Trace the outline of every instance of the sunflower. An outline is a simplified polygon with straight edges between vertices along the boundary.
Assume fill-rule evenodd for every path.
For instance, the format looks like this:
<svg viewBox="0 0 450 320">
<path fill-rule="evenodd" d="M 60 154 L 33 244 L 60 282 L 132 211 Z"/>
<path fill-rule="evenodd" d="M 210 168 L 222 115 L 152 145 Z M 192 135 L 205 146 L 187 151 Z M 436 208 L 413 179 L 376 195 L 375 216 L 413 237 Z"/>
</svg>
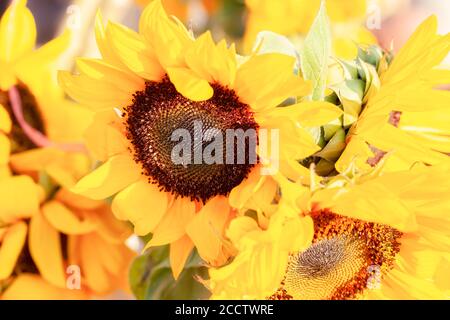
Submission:
<svg viewBox="0 0 450 320">
<path fill-rule="evenodd" d="M 282 192 L 285 196 L 280 200 L 278 214 L 272 217 L 268 228 L 258 220 L 248 217 L 235 218 L 226 233 L 238 250 L 238 254 L 230 264 L 220 268 L 210 269 L 210 279 L 207 283 L 213 294 L 213 298 L 236 299 L 248 298 L 261 299 L 442 299 L 448 298 L 449 278 L 441 271 L 449 268 L 449 220 L 447 214 L 449 209 L 448 196 L 450 171 L 448 166 L 427 167 L 418 165 L 409 171 L 381 174 L 380 166 L 364 176 L 338 176 L 315 188 L 305 188 L 284 178 L 280 182 Z M 288 231 L 276 234 L 271 232 L 272 218 L 278 219 L 281 214 L 286 222 L 284 229 L 293 230 L 292 219 L 311 220 L 309 228 L 301 230 L 303 234 L 293 233 L 291 242 L 310 240 L 309 244 L 297 251 L 284 252 L 296 246 L 275 250 L 276 254 L 269 250 L 277 244 L 282 244 Z M 276 238 L 271 240 L 271 246 L 264 246 L 262 241 L 257 241 L 257 235 L 273 233 Z"/>
<path fill-rule="evenodd" d="M 371 88 L 363 99 L 362 111 L 357 120 L 351 127 L 347 139 L 347 146 L 339 160 L 336 164 L 336 168 L 341 171 L 349 167 L 357 155 L 360 169 L 369 167 L 368 158 L 381 158 L 388 152 L 393 154 L 387 159 L 386 170 L 405 170 L 416 162 L 421 162 L 433 165 L 448 161 L 447 155 L 450 151 L 450 133 L 448 124 L 450 119 L 449 105 L 450 101 L 450 92 L 441 87 L 450 83 L 450 69 L 439 66 L 448 54 L 450 47 L 450 34 L 444 35 L 437 35 L 437 18 L 432 16 L 421 24 L 406 44 L 392 60 L 386 55 L 382 56 L 378 62 L 379 79 L 373 66 L 368 66 L 374 71 L 374 78 L 368 86 Z"/>
<path fill-rule="evenodd" d="M 92 112 L 64 98 L 64 92 L 58 87 L 53 69 L 58 58 L 68 46 L 70 41 L 70 34 L 66 33 L 35 50 L 36 27 L 33 15 L 26 6 L 26 1 L 19 0 L 12 3 L 5 12 L 0 21 L 0 63 L 2 70 L 0 77 L 0 163 L 1 179 L 43 170 L 53 179 L 61 184 L 73 184 L 90 166 L 87 157 L 79 152 L 84 148 L 76 142 L 81 140 L 82 133 L 89 123 Z M 33 179 L 38 179 L 37 174 L 33 174 Z"/>
<path fill-rule="evenodd" d="M 54 75 L 51 71 L 57 63 L 59 57 L 69 46 L 71 37 L 68 31 L 34 51 L 36 43 L 36 27 L 33 15 L 26 6 L 26 0 L 19 0 L 12 3 L 7 9 L 1 19 L 0 26 L 0 67 L 2 71 L 0 75 L 0 113 L 5 120 L 8 113 L 14 124 L 9 133 L 12 137 L 11 141 L 12 152 L 18 152 L 29 149 L 36 144 L 50 145 L 50 141 L 59 143 L 72 142 L 84 131 L 90 120 L 90 112 L 84 108 L 76 107 L 74 103 L 64 98 L 64 94 L 57 86 Z M 18 95 L 24 105 L 22 110 L 13 110 L 9 97 Z M 25 131 L 35 133 L 36 130 L 46 135 L 47 140 L 43 140 L 39 134 L 34 134 L 31 139 L 26 137 Z M 62 121 L 68 117 L 74 121 Z M 23 126 L 33 128 L 22 129 Z"/>
<path fill-rule="evenodd" d="M 143 12 L 138 33 L 110 21 L 104 28 L 99 15 L 96 25 L 97 42 L 102 54 L 102 59 L 77 59 L 78 75 L 60 71 L 59 79 L 62 86 L 70 96 L 82 104 L 90 106 L 96 113 L 95 120 L 86 133 L 87 144 L 98 159 L 104 163 L 94 171 L 79 181 L 72 191 L 96 199 L 103 199 L 113 196 L 112 207 L 117 218 L 133 222 L 137 235 L 153 234 L 148 246 L 171 244 L 171 263 L 177 277 L 194 245 L 203 259 L 213 265 L 219 265 L 228 259 L 227 246 L 222 237 L 223 230 L 235 213 L 230 204 L 239 209 L 249 203 L 254 193 L 275 194 L 274 182 L 269 175 L 262 175 L 261 170 L 273 168 L 274 159 L 261 153 L 256 157 L 256 149 L 247 138 L 241 147 L 232 145 L 239 153 L 245 147 L 243 164 L 225 164 L 220 159 L 212 164 L 184 162 L 174 163 L 172 153 L 177 144 L 172 141 L 174 129 L 186 129 L 189 136 L 195 135 L 195 122 L 203 124 L 203 132 L 217 130 L 224 135 L 228 129 L 254 133 L 277 128 L 280 139 L 279 167 L 282 171 L 297 177 L 308 171 L 294 161 L 311 154 L 319 149 L 306 127 L 320 125 L 341 116 L 340 109 L 326 102 L 296 104 L 285 108 L 275 108 L 290 97 L 302 96 L 309 92 L 310 86 L 293 73 L 295 58 L 277 54 L 267 54 L 238 59 L 233 45 L 229 48 L 223 40 L 216 46 L 209 31 L 194 40 L 182 24 L 167 16 L 160 1 L 154 1 Z M 194 144 L 192 154 L 206 146 L 204 142 Z M 276 148 L 270 131 L 267 135 L 268 145 Z"/>
<path fill-rule="evenodd" d="M 297 214 L 289 216 L 285 214 L 280 210 L 270 216 L 270 220 L 261 215 L 257 221 L 249 216 L 240 216 L 232 220 L 226 233 L 227 237 L 233 244 L 237 253 L 232 262 L 220 268 L 209 270 L 210 280 L 204 283 L 212 290 L 212 299 L 263 299 L 273 294 L 278 288 L 284 277 L 288 263 L 290 253 L 304 250 L 310 245 L 313 235 L 313 223 L 311 217 L 302 217 Z"/>
<path fill-rule="evenodd" d="M 249 12 L 244 42 L 244 48 L 247 52 L 251 51 L 255 40 L 258 33 L 266 30 L 289 36 L 304 36 L 308 32 L 319 9 L 321 0 L 288 0 L 284 1 L 270 0 L 245 0 Z M 333 48 L 336 55 L 343 58 L 352 58 L 357 54 L 357 49 L 354 43 L 364 43 L 369 44 L 376 43 L 374 36 L 366 29 L 361 26 L 366 14 L 366 0 L 348 0 L 344 1 L 340 0 L 328 0 L 326 3 L 330 19 L 332 24 L 333 40 Z M 352 34 L 351 38 L 348 34 Z"/>
<path fill-rule="evenodd" d="M 131 234 L 128 227 L 115 219 L 108 205 L 103 202 L 90 200 L 71 193 L 63 187 L 50 199 L 44 197 L 45 191 L 28 176 L 14 176 L 0 181 L 2 208 L 0 212 L 0 299 L 83 299 L 104 295 L 119 289 L 128 290 L 127 285 L 128 268 L 134 253 L 124 245 L 125 239 Z"/>
<path fill-rule="evenodd" d="M 91 112 L 64 98 L 64 93 L 58 88 L 52 71 L 55 60 L 67 46 L 69 41 L 68 33 L 34 51 L 36 28 L 31 12 L 26 8 L 26 1 L 15 1 L 6 11 L 0 22 L 0 40 L 2 73 L 0 79 L 0 190 L 0 298 L 7 299 L 65 298 L 72 299 L 104 294 L 112 290 L 124 287 L 128 265 L 132 255 L 124 244 L 124 238 L 130 234 L 126 227 L 114 219 L 109 207 L 105 203 L 84 199 L 66 190 L 91 168 L 90 162 L 82 146 L 74 142 L 81 141 L 81 133 L 89 122 Z M 66 286 L 66 266 L 80 265 L 80 290 L 69 290 Z M 88 243 L 95 242 L 106 253 L 100 257 L 92 252 L 92 247 L 86 248 Z"/>
</svg>

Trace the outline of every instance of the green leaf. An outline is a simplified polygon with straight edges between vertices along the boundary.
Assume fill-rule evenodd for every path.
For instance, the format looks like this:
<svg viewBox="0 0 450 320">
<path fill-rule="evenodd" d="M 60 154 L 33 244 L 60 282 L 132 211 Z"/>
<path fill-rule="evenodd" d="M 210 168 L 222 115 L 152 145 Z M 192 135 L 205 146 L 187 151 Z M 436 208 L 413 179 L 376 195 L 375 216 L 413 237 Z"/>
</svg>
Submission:
<svg viewBox="0 0 450 320">
<path fill-rule="evenodd" d="M 209 291 L 197 280 L 197 277 L 205 278 L 207 275 L 207 268 L 189 268 L 184 270 L 182 274 L 177 281 L 169 281 L 170 285 L 166 285 L 159 295 L 155 297 L 149 289 L 147 299 L 178 300 L 201 300 L 208 299 L 210 295 Z M 172 275 L 170 271 L 165 276 L 166 279 L 170 279 Z"/>
<path fill-rule="evenodd" d="M 328 67 L 328 60 L 331 54 L 331 36 L 329 20 L 326 11 L 325 1 L 322 1 L 320 9 L 305 40 L 303 50 L 301 53 L 301 68 L 305 79 L 312 81 L 313 87 L 312 100 L 318 100 L 320 101 L 324 99 L 327 79 Z"/>
<path fill-rule="evenodd" d="M 285 36 L 269 31 L 262 31 L 258 33 L 255 41 L 253 51 L 257 50 L 258 54 L 275 53 L 279 53 L 287 55 L 295 58 L 299 61 L 300 58 L 297 50 L 293 43 Z"/>
<path fill-rule="evenodd" d="M 209 294 L 207 290 L 197 279 L 197 277 L 207 278 L 207 269 L 202 266 L 202 262 L 197 253 L 191 255 L 186 263 L 185 268 L 177 280 L 174 279 L 171 270 L 169 260 L 169 246 L 163 246 L 150 249 L 135 259 L 131 267 L 129 277 L 131 289 L 137 299 L 144 300 L 156 300 L 195 299 L 203 299 L 208 298 Z"/>
<path fill-rule="evenodd" d="M 152 249 L 147 251 L 141 255 L 135 258 L 130 269 L 129 276 L 129 280 L 132 292 L 133 292 L 137 299 L 144 299 L 148 287 L 152 281 L 152 277 L 157 269 L 162 267 L 164 262 L 168 256 L 168 246 L 164 247 L 160 247 Z"/>
</svg>

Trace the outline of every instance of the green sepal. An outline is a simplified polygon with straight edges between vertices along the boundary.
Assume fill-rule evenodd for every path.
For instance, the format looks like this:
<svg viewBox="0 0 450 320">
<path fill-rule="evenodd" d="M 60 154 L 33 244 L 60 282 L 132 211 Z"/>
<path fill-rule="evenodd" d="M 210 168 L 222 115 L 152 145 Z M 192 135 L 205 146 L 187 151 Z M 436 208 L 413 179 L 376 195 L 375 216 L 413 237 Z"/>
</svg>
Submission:
<svg viewBox="0 0 450 320">
<path fill-rule="evenodd" d="M 345 140 L 346 134 L 344 129 L 340 128 L 331 139 L 323 149 L 315 154 L 316 157 L 319 157 L 333 163 L 338 160 L 346 146 Z"/>
<path fill-rule="evenodd" d="M 361 111 L 365 87 L 365 82 L 359 79 L 353 79 L 349 80 L 346 80 L 343 82 L 332 87 L 332 90 L 336 93 L 340 100 L 343 107 L 344 112 L 343 121 L 343 126 L 348 127 L 357 121 L 359 115 Z"/>
<path fill-rule="evenodd" d="M 343 125 L 342 118 L 343 117 L 336 119 L 327 124 L 323 126 L 324 133 L 324 137 L 325 141 L 329 141 L 336 133 L 339 129 L 341 129 Z"/>
</svg>

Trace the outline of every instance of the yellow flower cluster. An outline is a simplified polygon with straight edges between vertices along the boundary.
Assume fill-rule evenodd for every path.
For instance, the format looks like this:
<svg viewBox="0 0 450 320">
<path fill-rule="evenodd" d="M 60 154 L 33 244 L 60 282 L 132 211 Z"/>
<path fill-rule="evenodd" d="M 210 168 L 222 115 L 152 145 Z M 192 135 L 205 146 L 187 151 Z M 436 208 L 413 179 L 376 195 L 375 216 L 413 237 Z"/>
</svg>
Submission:
<svg viewBox="0 0 450 320">
<path fill-rule="evenodd" d="M 209 273 L 202 281 L 213 299 L 446 299 L 450 293 L 450 157 L 450 93 L 444 86 L 450 84 L 450 70 L 440 66 L 450 50 L 450 35 L 437 35 L 437 18 L 431 17 L 424 21 L 396 56 L 378 47 L 375 38 L 361 26 L 366 12 L 366 1 L 304 1 L 246 0 L 248 15 L 242 55 L 224 39 L 216 43 L 210 30 L 196 37 L 171 13 L 186 19 L 185 7 L 174 1 L 152 0 L 142 11 L 137 32 L 116 22 L 105 22 L 98 11 L 94 31 L 100 58 L 76 58 L 74 71 L 58 71 L 56 80 L 54 62 L 69 44 L 69 32 L 35 50 L 36 26 L 24 0 L 19 0 L 9 7 L 0 21 L 0 167 L 0 299 L 85 298 L 99 297 L 119 289 L 129 290 L 128 271 L 135 253 L 126 246 L 126 241 L 133 233 L 141 239 L 147 252 L 163 246 L 170 248 L 166 258 L 174 279 L 181 277 L 191 257 L 198 254 Z"/>
</svg>

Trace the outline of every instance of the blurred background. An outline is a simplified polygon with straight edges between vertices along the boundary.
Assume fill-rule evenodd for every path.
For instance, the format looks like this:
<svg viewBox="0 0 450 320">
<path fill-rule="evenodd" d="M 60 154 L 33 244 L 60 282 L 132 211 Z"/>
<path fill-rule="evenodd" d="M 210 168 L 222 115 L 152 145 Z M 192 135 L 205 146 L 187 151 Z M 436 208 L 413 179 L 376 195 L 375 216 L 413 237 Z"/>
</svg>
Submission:
<svg viewBox="0 0 450 320">
<path fill-rule="evenodd" d="M 92 30 L 95 14 L 99 8 L 105 20 L 109 19 L 126 25 L 134 29 L 137 28 L 140 12 L 150 0 L 28 0 L 28 5 L 35 17 L 38 28 L 38 44 L 45 43 L 66 28 L 70 28 L 74 33 L 74 38 L 71 49 L 64 61 L 69 68 L 74 56 L 95 56 L 97 53 Z M 197 34 L 209 28 L 216 39 L 226 38 L 237 43 L 238 50 L 243 54 L 245 47 L 246 28 L 253 28 L 249 20 L 254 19 L 260 7 L 267 6 L 267 2 L 286 3 L 294 0 L 162 0 L 168 12 L 175 15 Z M 365 4 L 365 18 L 358 21 L 375 36 L 383 47 L 398 50 L 408 38 L 421 21 L 431 14 L 435 14 L 439 17 L 440 33 L 446 33 L 450 31 L 450 0 L 367 0 Z M 333 0 L 339 5 L 345 3 L 345 6 L 361 3 L 361 0 Z M 4 11 L 10 1 L 6 0 L 0 0 L 0 14 Z M 262 17 L 258 31 L 264 28 L 264 17 Z"/>
</svg>

